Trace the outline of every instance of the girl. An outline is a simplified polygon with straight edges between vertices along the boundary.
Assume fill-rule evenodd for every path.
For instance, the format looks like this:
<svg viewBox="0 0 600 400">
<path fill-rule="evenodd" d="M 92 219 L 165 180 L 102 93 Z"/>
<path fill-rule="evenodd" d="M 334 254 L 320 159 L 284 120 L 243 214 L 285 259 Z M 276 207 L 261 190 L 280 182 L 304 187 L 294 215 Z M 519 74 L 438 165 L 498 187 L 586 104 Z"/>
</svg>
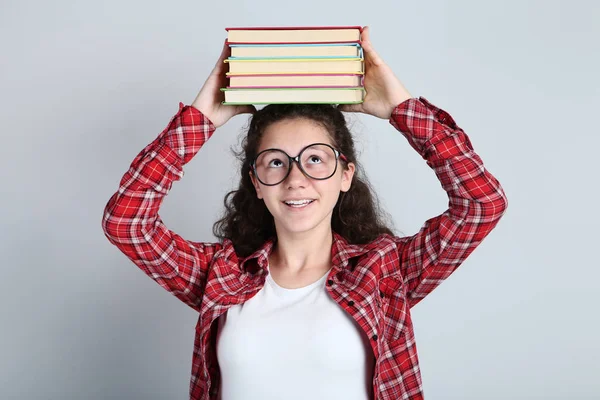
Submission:
<svg viewBox="0 0 600 400">
<path fill-rule="evenodd" d="M 225 86 L 225 63 L 229 49 L 226 43 L 216 66 L 191 106 L 179 105 L 179 110 L 162 133 L 136 156 L 104 210 L 103 227 L 106 237 L 152 279 L 198 312 L 189 398 L 230 400 L 267 399 L 423 399 L 423 392 L 410 310 L 458 267 L 497 224 L 508 204 L 499 182 L 484 167 L 467 136 L 448 113 L 421 97 L 413 98 L 373 49 L 366 26 L 361 37 L 365 56 L 365 101 L 357 105 L 270 105 L 257 112 L 252 106 L 224 106 L 219 88 Z M 426 222 L 413 237 L 396 237 L 384 223 L 356 157 L 353 140 L 341 111 L 360 112 L 389 120 L 434 171 L 449 198 L 449 209 Z M 189 242 L 165 227 L 157 212 L 173 183 L 183 177 L 183 168 L 220 126 L 239 113 L 253 113 L 242 154 L 241 181 L 238 189 L 225 196 L 226 214 L 213 227 L 219 243 Z"/>
</svg>

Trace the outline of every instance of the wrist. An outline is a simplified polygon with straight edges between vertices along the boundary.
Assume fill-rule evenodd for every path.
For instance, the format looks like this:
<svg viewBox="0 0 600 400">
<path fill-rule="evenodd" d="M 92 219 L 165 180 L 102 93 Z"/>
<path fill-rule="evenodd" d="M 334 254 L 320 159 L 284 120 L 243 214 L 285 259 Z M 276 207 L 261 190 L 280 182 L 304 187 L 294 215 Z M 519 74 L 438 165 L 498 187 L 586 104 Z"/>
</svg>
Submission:
<svg viewBox="0 0 600 400">
<path fill-rule="evenodd" d="M 191 104 L 191 107 L 193 107 L 201 113 L 208 121 L 209 122 L 213 124 L 215 128 L 219 127 L 220 125 L 215 122 L 212 117 L 212 113 L 204 106 L 195 101 Z"/>
<path fill-rule="evenodd" d="M 407 90 L 403 89 L 395 94 L 392 101 L 394 108 L 401 104 L 405 101 L 410 99 L 413 97 Z"/>
<path fill-rule="evenodd" d="M 406 101 L 411 99 L 413 97 L 407 92 L 400 95 L 396 96 L 390 101 L 390 106 L 387 108 L 389 109 L 388 120 L 392 115 L 394 110 L 400 105 Z"/>
</svg>

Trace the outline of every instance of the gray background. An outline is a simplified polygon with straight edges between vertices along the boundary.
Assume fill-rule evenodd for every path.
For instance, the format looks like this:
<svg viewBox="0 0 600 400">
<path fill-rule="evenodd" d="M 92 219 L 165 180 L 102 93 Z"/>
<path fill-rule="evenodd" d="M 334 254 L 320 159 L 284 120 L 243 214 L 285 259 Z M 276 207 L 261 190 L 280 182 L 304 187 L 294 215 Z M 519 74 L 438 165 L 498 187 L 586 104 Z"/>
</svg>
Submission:
<svg viewBox="0 0 600 400">
<path fill-rule="evenodd" d="M 187 399 L 196 313 L 150 280 L 105 239 L 100 225 L 103 208 L 135 155 L 165 127 L 180 102 L 191 103 L 218 57 L 227 26 L 294 25 L 370 25 L 373 45 L 410 91 L 449 111 L 468 134 L 488 169 L 500 180 L 509 198 L 509 210 L 499 225 L 453 276 L 412 311 L 427 399 L 600 399 L 598 293 L 598 138 L 600 5 L 591 1 L 347 1 L 343 3 L 306 0 L 294 3 L 279 1 L 78 1 L 2 1 L 0 13 L 1 161 L 0 399 Z M 349 116 L 367 172 L 400 234 L 414 234 L 423 222 L 446 209 L 447 199 L 432 171 L 387 121 L 357 114 Z M 212 241 L 211 225 L 221 212 L 223 195 L 237 183 L 237 165 L 231 152 L 248 120 L 240 115 L 221 128 L 188 166 L 183 180 L 175 184 L 160 213 L 170 228 L 192 240 Z"/>
</svg>

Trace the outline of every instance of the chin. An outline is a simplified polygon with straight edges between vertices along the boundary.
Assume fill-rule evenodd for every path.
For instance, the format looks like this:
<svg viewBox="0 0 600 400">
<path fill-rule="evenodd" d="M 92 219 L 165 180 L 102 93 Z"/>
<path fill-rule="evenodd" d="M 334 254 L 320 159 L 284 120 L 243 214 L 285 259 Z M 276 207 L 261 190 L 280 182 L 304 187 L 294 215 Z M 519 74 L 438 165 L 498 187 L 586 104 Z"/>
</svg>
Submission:
<svg viewBox="0 0 600 400">
<path fill-rule="evenodd" d="M 279 220 L 281 221 L 276 221 L 276 226 L 278 231 L 283 230 L 292 233 L 300 233 L 312 230 L 318 226 L 318 221 L 311 221 L 307 220 L 301 221 L 295 221 L 289 220 L 283 221 Z"/>
<path fill-rule="evenodd" d="M 325 223 L 331 224 L 331 213 L 323 216 L 319 215 L 307 215 L 300 218 L 295 218 L 285 213 L 281 213 L 279 218 L 275 222 L 278 231 L 284 230 L 284 231 L 292 233 L 301 233 L 317 229 L 321 225 Z"/>
</svg>

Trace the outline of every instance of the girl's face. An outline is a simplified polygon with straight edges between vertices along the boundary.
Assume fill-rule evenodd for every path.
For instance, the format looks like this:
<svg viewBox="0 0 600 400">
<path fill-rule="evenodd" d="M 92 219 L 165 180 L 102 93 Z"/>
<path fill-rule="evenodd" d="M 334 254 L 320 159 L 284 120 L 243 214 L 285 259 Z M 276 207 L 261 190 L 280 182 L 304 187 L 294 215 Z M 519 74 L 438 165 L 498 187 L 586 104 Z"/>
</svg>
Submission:
<svg viewBox="0 0 600 400">
<path fill-rule="evenodd" d="M 278 234 L 285 233 L 300 233 L 331 225 L 332 212 L 341 191 L 345 192 L 349 190 L 356 165 L 350 162 L 345 170 L 342 162 L 338 160 L 337 170 L 331 178 L 324 180 L 315 180 L 304 175 L 296 162 L 292 162 L 290 172 L 285 180 L 274 186 L 263 185 L 250 170 L 250 176 L 256 190 L 258 198 L 263 200 L 267 208 L 273 216 Z M 297 156 L 303 148 L 314 143 L 326 143 L 335 148 L 326 129 L 315 122 L 308 119 L 298 119 L 283 120 L 270 124 L 264 132 L 258 151 L 274 148 L 282 150 L 292 157 Z M 301 207 L 292 207 L 284 202 L 290 200 L 306 200 L 314 200 L 308 205 Z M 281 163 L 273 162 L 274 166 L 281 166 Z"/>
</svg>

